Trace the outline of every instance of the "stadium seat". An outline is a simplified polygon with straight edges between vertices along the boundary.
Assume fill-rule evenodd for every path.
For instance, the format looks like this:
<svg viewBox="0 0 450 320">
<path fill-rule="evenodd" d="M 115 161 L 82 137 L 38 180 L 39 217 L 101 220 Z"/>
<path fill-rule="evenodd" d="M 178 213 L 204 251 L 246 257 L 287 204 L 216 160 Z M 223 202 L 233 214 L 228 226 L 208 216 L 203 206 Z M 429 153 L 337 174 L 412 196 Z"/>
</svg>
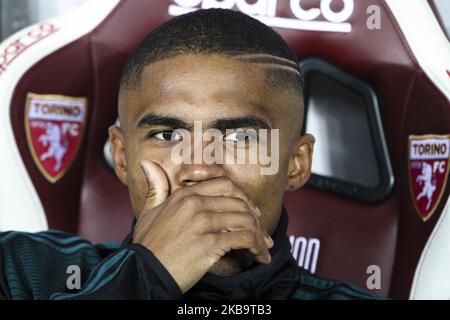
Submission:
<svg viewBox="0 0 450 320">
<path fill-rule="evenodd" d="M 382 272 L 380 286 L 374 289 L 376 293 L 394 298 L 414 298 L 410 291 L 425 292 L 423 276 L 415 274 L 420 260 L 423 273 L 433 273 L 433 259 L 439 259 L 446 242 L 437 238 L 448 223 L 450 212 L 444 210 L 450 191 L 444 182 L 433 214 L 425 217 L 418 212 L 410 176 L 410 137 L 450 134 L 450 46 L 428 2 L 420 0 L 405 1 L 387 0 L 355 1 L 253 1 L 251 5 L 245 1 L 185 0 L 159 1 L 105 0 L 89 2 L 68 15 L 36 24 L 11 36 L 0 45 L 0 148 L 2 155 L 0 175 L 9 184 L 1 183 L 0 230 L 38 231 L 50 228 L 81 235 L 94 242 L 120 240 L 129 232 L 133 216 L 126 189 L 115 176 L 105 157 L 104 151 L 108 128 L 117 119 L 117 97 L 120 75 L 128 54 L 152 30 L 172 17 L 201 7 L 224 5 L 253 15 L 278 30 L 298 56 L 305 74 L 307 99 L 306 128 L 319 128 L 309 121 L 336 108 L 336 113 L 354 115 L 368 125 L 353 128 L 352 136 L 359 134 L 367 138 L 374 155 L 342 143 L 344 165 L 350 161 L 349 181 L 340 169 L 331 173 L 318 167 L 308 185 L 300 190 L 286 195 L 285 204 L 290 216 L 289 230 L 294 254 L 300 265 L 323 277 L 352 281 L 365 289 L 374 265 Z M 84 105 L 85 118 L 81 118 L 72 158 L 65 164 L 66 170 L 54 176 L 39 164 L 34 150 L 29 104 L 32 97 L 75 98 L 73 104 Z M 357 179 L 373 171 L 373 184 L 367 185 Z M 367 164 L 357 176 L 352 176 L 357 163 Z M 327 150 L 318 138 L 318 153 L 325 156 Z M 372 20 L 378 15 L 382 21 L 379 29 Z M 323 95 L 314 85 L 327 87 Z M 328 136 L 317 130 L 317 137 Z M 336 115 L 343 121 L 353 119 Z M 351 120 L 340 128 L 352 126 Z M 434 253 L 426 256 L 424 248 Z M 449 286 L 442 293 L 450 295 Z M 314 159 L 323 162 L 323 156 Z"/>
</svg>

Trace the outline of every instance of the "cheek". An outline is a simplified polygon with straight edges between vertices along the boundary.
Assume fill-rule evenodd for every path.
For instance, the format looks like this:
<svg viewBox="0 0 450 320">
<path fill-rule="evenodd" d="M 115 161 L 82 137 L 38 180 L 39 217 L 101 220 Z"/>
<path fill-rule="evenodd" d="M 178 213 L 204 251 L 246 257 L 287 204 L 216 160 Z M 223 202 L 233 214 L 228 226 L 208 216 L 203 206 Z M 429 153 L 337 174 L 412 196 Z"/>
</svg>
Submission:
<svg viewBox="0 0 450 320">
<path fill-rule="evenodd" d="M 277 226 L 283 202 L 284 190 L 283 178 L 275 176 L 271 176 L 259 182 L 262 190 L 260 194 L 259 194 L 261 206 L 261 210 L 263 214 L 261 218 L 261 223 L 266 231 L 272 233 Z"/>
</svg>

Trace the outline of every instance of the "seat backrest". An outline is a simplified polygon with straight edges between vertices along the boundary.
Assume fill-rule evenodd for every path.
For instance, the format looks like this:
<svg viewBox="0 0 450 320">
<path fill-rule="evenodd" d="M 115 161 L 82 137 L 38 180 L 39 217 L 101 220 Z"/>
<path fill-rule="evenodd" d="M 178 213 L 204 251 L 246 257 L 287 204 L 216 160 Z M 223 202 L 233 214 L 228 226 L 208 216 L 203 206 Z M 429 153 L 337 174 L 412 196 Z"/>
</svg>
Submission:
<svg viewBox="0 0 450 320">
<path fill-rule="evenodd" d="M 10 183 L 1 183 L 0 228 L 34 231 L 51 228 L 79 234 L 95 242 L 121 239 L 129 231 L 133 215 L 126 188 L 120 183 L 106 162 L 103 153 L 108 128 L 117 118 L 117 92 L 122 68 L 129 53 L 151 31 L 171 17 L 203 7 L 214 6 L 230 7 L 252 15 L 275 28 L 286 40 L 301 60 L 319 58 L 340 72 L 323 73 L 343 88 L 357 95 L 361 93 L 358 83 L 363 83 L 373 95 L 374 111 L 372 117 L 379 128 L 377 135 L 369 134 L 377 151 L 386 151 L 386 171 L 391 174 L 384 196 L 370 198 L 370 189 L 317 173 L 308 187 L 286 195 L 285 203 L 290 215 L 289 233 L 293 244 L 294 254 L 302 265 L 321 276 L 351 281 L 366 288 L 368 266 L 378 266 L 381 273 L 381 285 L 375 292 L 397 298 L 407 298 L 421 253 L 443 209 L 444 202 L 432 197 L 434 213 L 424 222 L 423 203 L 415 200 L 418 182 L 410 179 L 410 143 L 420 142 L 423 135 L 446 135 L 450 133 L 449 45 L 428 4 L 422 0 L 403 1 L 389 0 L 354 1 L 257 1 L 251 4 L 241 0 L 217 1 L 213 0 L 133 1 L 106 0 L 89 2 L 72 14 L 32 26 L 5 40 L 0 47 L 0 150 L 5 153 L 0 174 Z M 34 103 L 61 106 L 77 107 L 87 116 L 71 118 L 71 114 L 62 116 L 77 129 L 66 143 L 67 154 L 58 169 L 41 159 L 46 149 L 36 150 L 44 145 L 36 133 L 43 134 L 47 129 L 30 110 Z M 308 111 L 318 106 L 325 107 L 334 99 L 315 99 L 312 86 L 308 102 Z M 448 199 L 450 190 L 443 180 L 436 193 L 442 199 Z M 381 18 L 381 29 L 376 28 L 376 16 Z M 376 152 L 375 163 L 381 166 Z M 447 174 L 448 158 L 443 170 Z"/>
</svg>

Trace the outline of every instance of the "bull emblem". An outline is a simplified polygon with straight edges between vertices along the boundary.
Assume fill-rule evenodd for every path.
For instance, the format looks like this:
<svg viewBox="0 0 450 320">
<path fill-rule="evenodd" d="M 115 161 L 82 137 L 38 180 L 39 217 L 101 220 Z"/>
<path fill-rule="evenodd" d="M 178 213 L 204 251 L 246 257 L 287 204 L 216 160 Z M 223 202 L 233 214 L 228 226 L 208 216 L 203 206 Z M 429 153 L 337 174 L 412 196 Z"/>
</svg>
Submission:
<svg viewBox="0 0 450 320">
<path fill-rule="evenodd" d="M 416 182 L 417 182 L 422 186 L 422 190 L 420 194 L 416 197 L 417 202 L 418 201 L 424 197 L 426 197 L 428 201 L 426 206 L 426 210 L 430 210 L 429 209 L 432 203 L 433 195 L 436 189 L 436 184 L 434 180 L 433 182 L 433 177 L 432 166 L 429 164 L 423 161 L 422 166 L 422 170 L 420 175 L 416 177 Z"/>
<path fill-rule="evenodd" d="M 46 152 L 40 156 L 40 160 L 43 161 L 49 158 L 53 157 L 55 160 L 54 170 L 57 171 L 61 168 L 62 160 L 68 149 L 68 141 L 62 133 L 60 126 L 56 124 L 51 123 L 47 123 L 46 133 L 40 135 L 38 139 L 45 147 L 49 146 Z"/>
</svg>

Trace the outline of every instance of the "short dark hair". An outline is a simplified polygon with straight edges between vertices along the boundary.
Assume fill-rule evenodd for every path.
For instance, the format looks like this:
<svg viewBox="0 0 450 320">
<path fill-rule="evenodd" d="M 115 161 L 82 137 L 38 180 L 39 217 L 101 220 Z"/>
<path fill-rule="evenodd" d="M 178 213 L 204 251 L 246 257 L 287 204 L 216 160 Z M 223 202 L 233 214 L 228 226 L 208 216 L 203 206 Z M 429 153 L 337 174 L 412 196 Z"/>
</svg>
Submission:
<svg viewBox="0 0 450 320">
<path fill-rule="evenodd" d="M 289 60 L 284 65 L 289 69 L 270 68 L 267 73 L 270 85 L 279 88 L 292 88 L 303 92 L 303 84 L 296 56 L 279 34 L 258 20 L 239 12 L 225 9 L 203 9 L 179 16 L 163 24 L 149 34 L 131 54 L 124 68 L 121 83 L 121 89 L 126 88 L 140 84 L 141 77 L 143 69 L 148 65 L 163 59 L 185 54 L 221 54 L 231 56 L 254 54 L 270 55 L 281 58 L 277 63 L 283 65 L 283 60 Z M 256 62 L 263 63 L 274 63 L 260 56 Z M 289 68 L 294 69 L 298 72 L 291 72 Z"/>
</svg>

